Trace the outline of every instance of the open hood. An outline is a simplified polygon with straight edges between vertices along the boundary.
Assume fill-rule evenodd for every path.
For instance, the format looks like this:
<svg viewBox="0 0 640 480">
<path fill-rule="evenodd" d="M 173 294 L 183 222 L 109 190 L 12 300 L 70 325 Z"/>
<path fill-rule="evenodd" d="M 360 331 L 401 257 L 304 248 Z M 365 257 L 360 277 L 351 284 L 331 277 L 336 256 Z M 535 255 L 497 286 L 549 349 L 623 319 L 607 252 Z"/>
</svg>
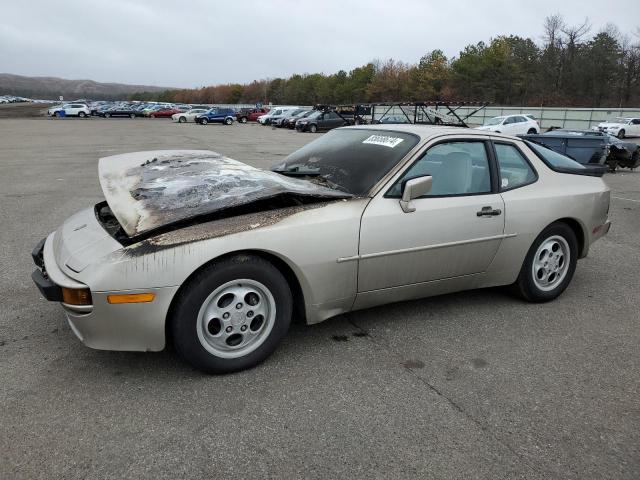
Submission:
<svg viewBox="0 0 640 480">
<path fill-rule="evenodd" d="M 208 150 L 164 150 L 131 153 L 101 158 L 99 162 L 99 173 L 100 183 L 109 207 L 128 236 L 135 237 L 149 233 L 156 229 L 202 217 L 229 209 L 280 196 L 308 197 L 323 200 L 350 198 L 350 194 L 334 190 L 302 179 L 288 178 L 274 172 L 258 169 Z"/>
</svg>

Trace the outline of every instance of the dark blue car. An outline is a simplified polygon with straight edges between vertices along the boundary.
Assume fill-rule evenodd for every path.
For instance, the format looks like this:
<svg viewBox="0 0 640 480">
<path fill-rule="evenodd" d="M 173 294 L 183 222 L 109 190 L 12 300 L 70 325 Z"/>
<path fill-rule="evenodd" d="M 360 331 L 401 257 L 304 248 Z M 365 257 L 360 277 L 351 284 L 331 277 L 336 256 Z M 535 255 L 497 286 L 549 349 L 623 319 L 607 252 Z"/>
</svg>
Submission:
<svg viewBox="0 0 640 480">
<path fill-rule="evenodd" d="M 205 125 L 209 123 L 222 123 L 226 125 L 232 125 L 235 119 L 235 110 L 228 108 L 222 108 L 214 107 L 206 112 L 195 117 L 195 122 L 199 124 Z"/>
</svg>

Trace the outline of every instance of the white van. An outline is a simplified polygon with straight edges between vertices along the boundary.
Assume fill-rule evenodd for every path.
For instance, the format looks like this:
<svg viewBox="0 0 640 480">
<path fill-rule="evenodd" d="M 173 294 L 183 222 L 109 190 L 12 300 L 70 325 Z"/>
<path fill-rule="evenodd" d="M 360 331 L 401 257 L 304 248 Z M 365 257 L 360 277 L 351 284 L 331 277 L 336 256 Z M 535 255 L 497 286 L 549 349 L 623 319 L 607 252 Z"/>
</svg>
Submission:
<svg viewBox="0 0 640 480">
<path fill-rule="evenodd" d="M 281 107 L 274 107 L 266 114 L 258 117 L 258 122 L 263 125 L 268 125 L 272 122 L 270 121 L 281 118 L 285 116 L 292 111 L 301 108 L 296 106 L 285 106 Z"/>
</svg>

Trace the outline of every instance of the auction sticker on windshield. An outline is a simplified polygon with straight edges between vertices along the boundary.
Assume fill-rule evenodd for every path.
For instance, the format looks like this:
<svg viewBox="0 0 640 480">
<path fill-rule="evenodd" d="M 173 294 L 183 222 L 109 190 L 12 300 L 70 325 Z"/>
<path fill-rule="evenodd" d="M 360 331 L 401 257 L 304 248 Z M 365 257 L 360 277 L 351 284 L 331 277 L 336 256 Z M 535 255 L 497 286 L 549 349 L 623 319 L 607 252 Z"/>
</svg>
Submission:
<svg viewBox="0 0 640 480">
<path fill-rule="evenodd" d="M 381 135 L 372 135 L 366 139 L 361 143 L 366 144 L 371 144 L 384 146 L 388 147 L 393 148 L 400 144 L 404 139 L 396 137 Z"/>
</svg>

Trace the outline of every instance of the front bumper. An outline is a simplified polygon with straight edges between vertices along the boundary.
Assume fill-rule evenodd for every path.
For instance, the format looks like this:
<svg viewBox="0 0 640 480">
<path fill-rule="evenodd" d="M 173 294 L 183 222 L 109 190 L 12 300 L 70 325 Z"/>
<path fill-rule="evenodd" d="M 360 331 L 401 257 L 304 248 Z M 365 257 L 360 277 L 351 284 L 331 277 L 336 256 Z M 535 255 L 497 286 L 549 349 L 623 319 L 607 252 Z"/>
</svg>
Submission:
<svg viewBox="0 0 640 480">
<path fill-rule="evenodd" d="M 32 273 L 32 278 L 41 294 L 46 300 L 60 303 L 66 315 L 69 324 L 72 330 L 82 343 L 91 348 L 105 350 L 134 351 L 159 351 L 165 348 L 165 322 L 170 305 L 179 287 L 169 287 L 114 291 L 91 291 L 92 305 L 69 305 L 62 302 L 62 287 L 73 288 L 89 288 L 69 277 L 57 265 L 53 251 L 53 234 L 39 242 L 32 254 L 34 262 L 38 268 Z M 155 294 L 154 300 L 148 303 L 110 304 L 108 300 L 109 295 L 120 294 L 149 293 Z"/>
</svg>

